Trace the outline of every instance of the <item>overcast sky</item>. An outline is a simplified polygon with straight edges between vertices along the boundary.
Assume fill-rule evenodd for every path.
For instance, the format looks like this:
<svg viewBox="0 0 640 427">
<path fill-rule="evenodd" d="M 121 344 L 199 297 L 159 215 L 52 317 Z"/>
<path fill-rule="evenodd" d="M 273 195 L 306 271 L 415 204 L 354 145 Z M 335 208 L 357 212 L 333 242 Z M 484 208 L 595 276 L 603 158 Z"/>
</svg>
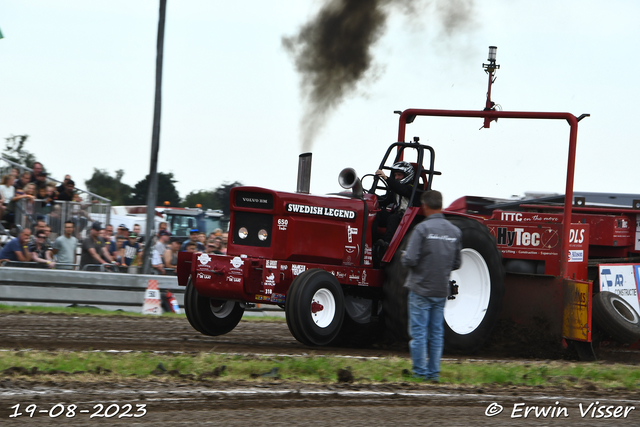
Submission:
<svg viewBox="0 0 640 427">
<path fill-rule="evenodd" d="M 312 193 L 338 192 L 337 175 L 343 167 L 354 167 L 360 175 L 374 172 L 388 145 L 397 139 L 397 117 L 392 111 L 413 108 L 483 109 L 487 80 L 482 68 L 490 44 L 498 46 L 497 61 L 500 66 L 492 97 L 506 111 L 557 111 L 592 115 L 580 123 L 575 188 L 581 191 L 640 193 L 635 176 L 640 149 L 636 139 L 640 64 L 638 53 L 640 1 L 476 0 L 465 26 L 447 34 L 437 8 L 447 1 L 426 1 L 410 16 L 391 5 L 385 32 L 373 48 L 374 66 L 355 92 L 337 107 L 313 142 Z M 133 185 L 148 173 L 153 113 L 158 0 L 0 0 L 0 123 L 0 137 L 30 134 L 27 146 L 57 179 L 69 172 L 80 188 L 96 168 L 125 171 L 123 182 Z M 304 107 L 294 62 L 282 45 L 282 36 L 292 36 L 317 13 L 324 1 L 298 0 L 262 1 L 168 0 L 165 40 L 163 92 L 159 171 L 174 173 L 181 197 L 194 190 L 214 188 L 227 181 L 287 191 L 295 191 L 298 155 L 302 152 L 300 122 Z M 419 119 L 408 128 L 407 139 L 416 136 L 436 149 L 436 168 L 444 173 L 433 184 L 444 193 L 446 204 L 463 195 L 506 197 L 530 191 L 564 192 L 569 126 L 561 122 L 502 120 L 480 131 L 481 119 Z"/>
</svg>

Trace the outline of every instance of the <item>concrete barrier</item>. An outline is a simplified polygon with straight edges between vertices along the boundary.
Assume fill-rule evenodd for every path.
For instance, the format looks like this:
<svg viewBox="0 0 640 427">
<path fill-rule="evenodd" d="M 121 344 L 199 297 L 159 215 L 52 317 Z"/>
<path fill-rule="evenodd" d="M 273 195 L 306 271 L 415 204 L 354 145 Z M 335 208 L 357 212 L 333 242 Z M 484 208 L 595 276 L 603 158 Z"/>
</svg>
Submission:
<svg viewBox="0 0 640 427">
<path fill-rule="evenodd" d="M 184 304 L 184 288 L 179 286 L 176 276 L 145 275 L 134 274 L 78 271 L 7 267 L 0 267 L 0 303 L 11 305 L 66 306 L 74 304 L 84 306 L 92 306 L 107 310 L 121 310 L 135 312 L 141 312 L 145 292 L 149 280 L 157 280 L 159 289 L 171 291 L 175 296 L 180 306 Z"/>
<path fill-rule="evenodd" d="M 65 307 L 73 304 L 81 306 L 90 306 L 106 310 L 120 310 L 132 312 L 141 312 L 146 288 L 149 280 L 157 280 L 159 290 L 168 290 L 174 294 L 181 309 L 184 310 L 184 287 L 178 286 L 177 276 L 147 275 L 122 273 L 40 269 L 36 268 L 0 267 L 0 304 L 32 306 L 50 306 Z M 269 316 L 284 317 L 284 310 L 276 306 L 264 306 L 260 308 L 250 308 L 245 311 L 246 316 Z"/>
</svg>

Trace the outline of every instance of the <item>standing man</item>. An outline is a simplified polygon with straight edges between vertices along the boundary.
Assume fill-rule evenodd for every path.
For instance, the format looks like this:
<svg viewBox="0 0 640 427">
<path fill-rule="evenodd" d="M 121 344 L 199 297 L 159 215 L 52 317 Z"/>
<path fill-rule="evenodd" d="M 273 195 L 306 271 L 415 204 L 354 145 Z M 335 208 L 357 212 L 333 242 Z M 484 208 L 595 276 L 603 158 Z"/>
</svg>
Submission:
<svg viewBox="0 0 640 427">
<path fill-rule="evenodd" d="M 109 224 L 107 224 L 104 229 L 104 238 L 107 242 L 108 243 L 114 241 L 113 234 L 113 225 Z"/>
<path fill-rule="evenodd" d="M 442 194 L 434 189 L 423 193 L 421 197 L 422 209 L 425 219 L 415 227 L 401 260 L 402 264 L 410 270 L 404 286 L 409 289 L 408 304 L 410 341 L 409 345 L 412 359 L 414 376 L 435 382 L 439 382 L 440 364 L 444 343 L 444 308 L 449 292 L 449 283 L 451 271 L 460 268 L 461 260 L 462 232 L 447 220 L 442 213 Z"/>
<path fill-rule="evenodd" d="M 133 229 L 133 233 L 137 235 L 136 242 L 140 244 L 140 245 L 144 245 L 145 241 L 144 235 L 143 237 L 141 234 L 141 226 L 138 224 L 134 224 Z"/>
<path fill-rule="evenodd" d="M 100 223 L 95 222 L 92 226 L 87 237 L 82 241 L 82 250 L 80 268 L 82 269 L 85 265 L 92 264 L 109 264 L 104 256 L 104 250 L 105 242 L 99 237 L 99 233 L 102 228 Z"/>
<path fill-rule="evenodd" d="M 104 229 L 103 238 L 105 241 L 105 245 L 106 249 L 110 256 L 112 260 L 116 260 L 116 255 L 114 254 L 117 250 L 116 238 L 113 234 L 113 225 L 107 224 Z"/>
<path fill-rule="evenodd" d="M 158 237 L 157 242 L 154 246 L 154 248 L 158 253 L 161 258 L 164 254 L 166 250 L 171 237 L 171 233 L 167 231 L 166 230 L 160 230 L 158 234 Z"/>
<path fill-rule="evenodd" d="M 111 239 L 113 240 L 117 239 L 119 237 L 123 237 L 127 239 L 128 239 L 129 233 L 129 231 L 126 225 L 124 224 L 120 224 L 117 229 L 117 233 L 115 237 L 116 238 Z"/>
<path fill-rule="evenodd" d="M 197 229 L 191 229 L 190 232 L 190 238 L 184 242 L 183 243 L 180 250 L 183 251 L 187 250 L 187 244 L 192 243 L 196 245 L 196 250 L 200 252 L 204 252 L 205 248 L 203 244 L 199 241 L 199 230 Z"/>
<path fill-rule="evenodd" d="M 175 274 L 175 270 L 177 267 L 178 254 L 181 245 L 178 237 L 170 237 L 170 244 L 168 248 L 163 255 L 164 265 L 165 268 L 169 268 L 174 270 L 172 274 Z"/>
<path fill-rule="evenodd" d="M 123 243 L 124 252 L 123 265 L 126 264 L 126 266 L 131 266 L 136 256 L 141 250 L 140 244 L 137 241 L 138 235 L 135 233 L 130 233 L 127 241 Z"/>
<path fill-rule="evenodd" d="M 41 162 L 35 162 L 33 163 L 32 168 L 33 171 L 30 175 L 30 182 L 34 182 L 35 183 L 39 174 L 44 172 L 44 168 Z"/>
<path fill-rule="evenodd" d="M 46 188 L 47 184 L 46 177 L 47 179 L 48 174 L 45 172 L 40 172 L 35 176 L 35 180 L 33 181 L 36 186 L 36 192 L 37 192 L 42 188 Z"/>
<path fill-rule="evenodd" d="M 67 264 L 75 264 L 76 252 L 78 241 L 74 234 L 74 223 L 71 221 L 66 221 L 64 225 L 64 235 L 58 237 L 53 244 L 53 252 L 56 257 L 58 263 Z M 72 265 L 58 265 L 57 268 L 60 269 L 70 270 L 74 268 Z"/>
<path fill-rule="evenodd" d="M 31 173 L 27 171 L 25 171 L 20 175 L 20 179 L 15 180 L 14 185 L 14 186 L 16 190 L 20 190 L 22 189 L 30 182 L 31 178 Z"/>
<path fill-rule="evenodd" d="M 63 191 L 59 191 L 58 195 L 57 200 L 62 201 L 73 201 L 75 193 L 75 184 L 73 180 L 70 179 L 64 183 L 64 187 Z"/>
<path fill-rule="evenodd" d="M 56 186 L 56 191 L 59 193 L 61 193 L 65 191 L 67 182 L 71 180 L 71 176 L 67 174 L 66 176 L 65 174 L 64 180 L 57 188 Z"/>
</svg>

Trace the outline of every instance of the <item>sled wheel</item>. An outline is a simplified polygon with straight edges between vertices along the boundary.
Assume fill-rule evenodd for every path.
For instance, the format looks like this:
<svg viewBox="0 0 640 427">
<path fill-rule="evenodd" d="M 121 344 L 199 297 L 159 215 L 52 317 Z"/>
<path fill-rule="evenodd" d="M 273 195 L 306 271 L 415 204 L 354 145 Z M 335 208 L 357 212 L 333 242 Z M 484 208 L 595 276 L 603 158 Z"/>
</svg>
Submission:
<svg viewBox="0 0 640 427">
<path fill-rule="evenodd" d="M 241 320 L 244 312 L 244 307 L 239 303 L 234 301 L 218 300 L 213 299 L 199 295 L 194 287 L 190 277 L 185 294 L 185 310 L 189 321 L 194 328 L 205 335 L 215 336 L 225 334 L 233 330 Z"/>
<path fill-rule="evenodd" d="M 628 302 L 613 292 L 602 291 L 594 295 L 593 300 L 593 318 L 595 323 L 606 333 L 621 344 L 632 344 L 640 339 L 640 316 Z"/>
<path fill-rule="evenodd" d="M 285 310 L 287 323 L 292 334 L 297 340 L 307 345 L 327 345 L 336 338 L 342 325 L 344 310 L 344 299 L 341 287 L 337 280 L 332 274 L 320 269 L 311 269 L 300 274 L 292 283 L 286 298 Z"/>
<path fill-rule="evenodd" d="M 496 245 L 495 240 L 486 227 L 473 219 L 454 217 L 448 217 L 449 221 L 462 231 L 461 268 L 452 272 L 451 279 L 456 281 L 459 288 L 459 293 L 454 300 L 448 300 L 444 308 L 445 326 L 445 349 L 449 351 L 464 352 L 473 352 L 479 349 L 489 336 L 496 324 L 500 313 L 505 290 L 504 281 L 504 270 L 501 253 Z"/>
</svg>

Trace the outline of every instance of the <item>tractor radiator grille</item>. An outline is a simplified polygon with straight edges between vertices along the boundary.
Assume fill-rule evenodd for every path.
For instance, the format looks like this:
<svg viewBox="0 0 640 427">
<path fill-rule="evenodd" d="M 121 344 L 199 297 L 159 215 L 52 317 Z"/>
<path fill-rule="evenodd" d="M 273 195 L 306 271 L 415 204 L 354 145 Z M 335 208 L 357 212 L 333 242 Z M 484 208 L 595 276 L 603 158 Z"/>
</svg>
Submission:
<svg viewBox="0 0 640 427">
<path fill-rule="evenodd" d="M 268 214 L 249 212 L 245 212 L 235 211 L 234 216 L 233 243 L 239 245 L 261 247 L 270 247 L 272 234 L 272 224 L 273 220 L 272 215 Z M 243 239 L 239 237 L 239 230 L 244 227 L 249 232 L 247 237 Z M 262 230 L 266 231 L 267 236 L 265 240 L 261 240 L 258 233 Z"/>
</svg>

